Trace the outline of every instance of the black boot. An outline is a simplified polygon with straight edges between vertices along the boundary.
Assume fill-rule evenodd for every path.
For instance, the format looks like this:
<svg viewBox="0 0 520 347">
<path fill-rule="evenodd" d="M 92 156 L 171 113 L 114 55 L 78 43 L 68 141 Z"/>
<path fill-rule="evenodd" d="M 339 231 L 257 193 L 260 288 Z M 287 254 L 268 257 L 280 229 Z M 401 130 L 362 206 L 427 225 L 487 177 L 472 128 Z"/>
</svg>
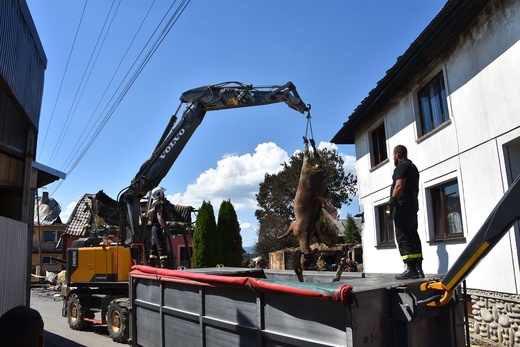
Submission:
<svg viewBox="0 0 520 347">
<path fill-rule="evenodd" d="M 415 264 L 416 270 L 417 273 L 419 278 L 425 278 L 425 276 L 422 267 L 422 259 L 418 259 L 420 260 L 416 260 Z"/>
<path fill-rule="evenodd" d="M 397 280 L 412 279 L 418 279 L 419 277 L 415 266 L 415 262 L 410 261 L 406 263 L 407 269 L 402 273 L 394 276 Z"/>
</svg>

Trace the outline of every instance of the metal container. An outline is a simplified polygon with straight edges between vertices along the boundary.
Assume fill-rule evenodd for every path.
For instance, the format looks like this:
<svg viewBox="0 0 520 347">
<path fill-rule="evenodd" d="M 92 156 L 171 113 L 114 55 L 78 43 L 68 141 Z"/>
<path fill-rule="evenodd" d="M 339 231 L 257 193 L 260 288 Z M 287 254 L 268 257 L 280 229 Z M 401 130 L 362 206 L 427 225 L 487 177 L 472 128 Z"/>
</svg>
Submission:
<svg viewBox="0 0 520 347">
<path fill-rule="evenodd" d="M 205 269 L 182 271 L 168 270 L 162 271 L 146 267 L 135 267 L 145 271 L 132 271 L 130 281 L 130 331 L 133 346 L 354 346 L 465 346 L 463 305 L 458 305 L 455 299 L 452 306 L 428 310 L 419 302 L 432 294 L 419 291 L 420 282 L 416 280 L 405 284 L 395 281 L 392 275 L 374 275 L 356 274 L 350 277 L 346 276 L 339 282 L 332 282 L 333 273 L 306 273 L 305 283 L 296 282 L 295 274 L 288 271 L 279 271 L 236 269 Z M 352 300 L 333 300 L 334 296 L 320 295 L 325 292 L 336 293 L 343 290 L 347 286 L 353 286 Z M 219 279 L 233 277 L 235 283 L 223 283 Z M 262 288 L 254 287 L 257 282 L 270 284 Z"/>
</svg>

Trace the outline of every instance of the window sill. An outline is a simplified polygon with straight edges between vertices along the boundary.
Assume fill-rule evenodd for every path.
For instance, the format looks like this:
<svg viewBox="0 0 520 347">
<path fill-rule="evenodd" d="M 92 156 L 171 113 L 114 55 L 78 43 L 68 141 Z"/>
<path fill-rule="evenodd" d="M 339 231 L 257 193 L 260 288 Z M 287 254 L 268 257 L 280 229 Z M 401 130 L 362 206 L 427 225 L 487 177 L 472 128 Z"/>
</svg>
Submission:
<svg viewBox="0 0 520 347">
<path fill-rule="evenodd" d="M 374 166 L 368 171 L 371 172 L 372 172 L 378 169 L 383 166 L 389 162 L 389 159 L 388 158 L 386 159 Z"/>
<path fill-rule="evenodd" d="M 439 132 L 450 125 L 451 125 L 451 121 L 449 118 L 448 120 L 441 124 L 437 127 L 429 132 L 423 135 L 416 140 L 416 143 L 419 143 L 425 140 Z"/>
<path fill-rule="evenodd" d="M 458 244 L 467 243 L 466 237 L 462 236 L 461 237 L 441 239 L 439 239 L 428 241 L 428 244 L 432 245 L 439 244 Z"/>
<path fill-rule="evenodd" d="M 393 244 L 381 244 L 376 246 L 376 249 L 395 249 L 396 247 L 395 243 Z"/>
</svg>

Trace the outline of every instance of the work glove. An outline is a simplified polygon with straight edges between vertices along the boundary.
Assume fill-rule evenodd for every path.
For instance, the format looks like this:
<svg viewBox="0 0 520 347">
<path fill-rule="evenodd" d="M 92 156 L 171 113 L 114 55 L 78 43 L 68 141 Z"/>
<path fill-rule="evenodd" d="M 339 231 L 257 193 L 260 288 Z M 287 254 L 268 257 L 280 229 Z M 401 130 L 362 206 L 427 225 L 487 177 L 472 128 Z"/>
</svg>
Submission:
<svg viewBox="0 0 520 347">
<path fill-rule="evenodd" d="M 387 205 L 385 212 L 388 219 L 389 220 L 393 220 L 393 216 L 395 211 L 395 208 L 398 202 L 398 199 L 394 197 L 391 197 Z"/>
</svg>

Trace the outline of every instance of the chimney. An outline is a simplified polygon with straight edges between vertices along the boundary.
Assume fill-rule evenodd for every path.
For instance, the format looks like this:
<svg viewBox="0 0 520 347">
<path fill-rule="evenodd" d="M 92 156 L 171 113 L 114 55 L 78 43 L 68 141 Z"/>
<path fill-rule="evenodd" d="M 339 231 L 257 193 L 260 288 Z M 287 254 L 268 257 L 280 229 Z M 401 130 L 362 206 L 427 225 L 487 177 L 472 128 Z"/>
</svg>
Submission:
<svg viewBox="0 0 520 347">
<path fill-rule="evenodd" d="M 45 191 L 44 190 L 42 197 L 42 203 L 45 204 L 49 199 L 49 193 Z"/>
</svg>

